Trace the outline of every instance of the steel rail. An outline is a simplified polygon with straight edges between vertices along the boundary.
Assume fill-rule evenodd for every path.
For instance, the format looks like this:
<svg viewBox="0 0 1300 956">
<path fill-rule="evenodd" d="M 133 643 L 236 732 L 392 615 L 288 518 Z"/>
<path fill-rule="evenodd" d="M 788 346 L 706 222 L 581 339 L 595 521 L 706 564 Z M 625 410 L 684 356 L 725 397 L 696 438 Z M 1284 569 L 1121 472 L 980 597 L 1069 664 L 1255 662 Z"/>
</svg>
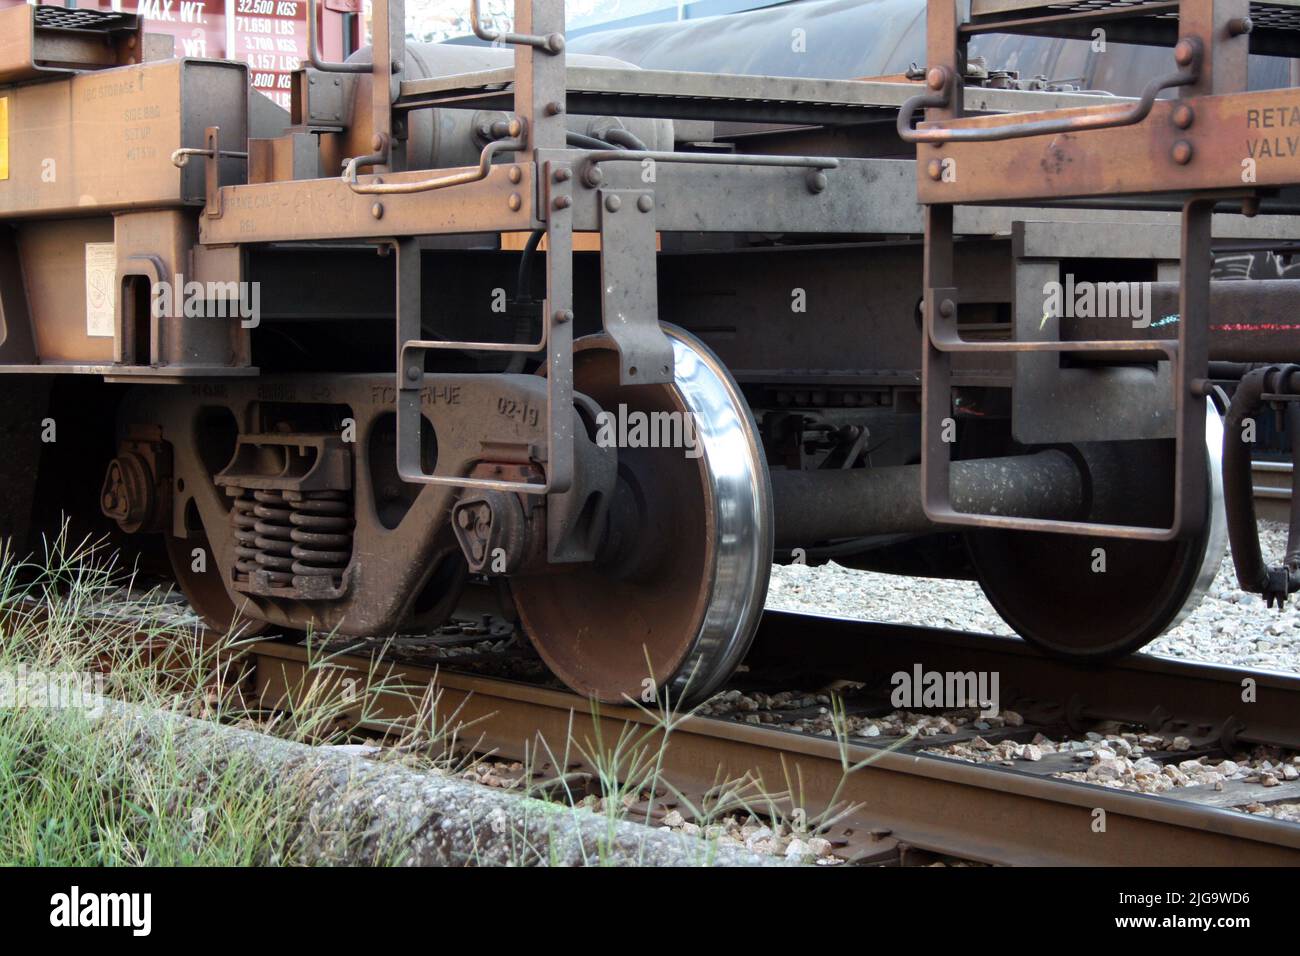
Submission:
<svg viewBox="0 0 1300 956">
<path fill-rule="evenodd" d="M 1283 522 L 1289 521 L 1293 482 L 1291 462 L 1254 460 L 1252 464 L 1252 481 L 1257 515 L 1261 518 Z"/>
<path fill-rule="evenodd" d="M 673 731 L 663 756 L 663 775 L 684 794 L 703 794 L 722 780 L 751 773 L 775 791 L 797 778 L 811 820 L 833 797 L 860 807 L 831 833 L 862 860 L 891 860 L 914 849 L 995 864 L 1078 865 L 1267 865 L 1300 863 L 1300 826 L 1166 795 L 1146 795 L 1047 777 L 1041 772 L 966 762 L 920 753 L 921 746 L 942 746 L 947 738 L 929 738 L 890 753 L 853 741 L 844 753 L 851 764 L 876 754 L 875 762 L 845 777 L 839 743 L 833 739 L 697 715 L 683 719 Z M 913 661 L 930 670 L 999 669 L 1007 684 L 1033 689 L 1036 696 L 1056 696 L 1064 720 L 1096 720 L 1112 713 L 1187 724 L 1189 736 L 1210 739 L 1223 730 L 1212 723 L 1239 701 L 1241 670 L 1137 656 L 1105 668 L 1085 668 L 1045 658 L 1015 639 L 768 612 L 750 659 L 752 669 L 817 660 L 843 676 L 879 677 Z M 441 716 L 473 724 L 482 746 L 507 759 L 521 759 L 544 739 L 558 755 L 569 741 L 615 740 L 628 726 L 654 736 L 655 719 L 635 707 L 592 707 L 583 699 L 561 690 L 391 661 L 391 672 L 413 685 L 437 683 Z M 1290 716 L 1300 712 L 1300 677 L 1256 673 L 1261 710 L 1236 740 L 1243 743 L 1252 733 L 1297 738 L 1300 730 Z M 273 703 L 309 674 L 308 652 L 301 646 L 267 642 L 256 646 L 256 683 L 263 702 Z M 370 657 L 330 657 L 330 666 L 364 675 L 375 669 Z M 395 694 L 381 701 L 388 717 L 408 712 L 410 698 Z M 1274 727 L 1280 713 L 1291 723 Z"/>
</svg>

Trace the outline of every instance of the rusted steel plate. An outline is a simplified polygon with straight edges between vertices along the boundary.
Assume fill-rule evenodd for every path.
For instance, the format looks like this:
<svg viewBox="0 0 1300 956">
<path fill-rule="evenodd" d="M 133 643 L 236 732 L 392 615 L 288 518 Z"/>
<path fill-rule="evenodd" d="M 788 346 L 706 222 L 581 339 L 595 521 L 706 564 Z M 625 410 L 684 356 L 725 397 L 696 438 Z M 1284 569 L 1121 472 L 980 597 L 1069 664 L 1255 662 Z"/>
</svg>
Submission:
<svg viewBox="0 0 1300 956">
<path fill-rule="evenodd" d="M 926 204 L 1128 195 L 1288 185 L 1296 181 L 1300 167 L 1300 87 L 1270 91 L 1158 101 L 1145 121 L 1129 127 L 1001 141 L 920 147 L 917 175 L 919 199 Z M 1047 113 L 1027 113 L 1009 117 L 965 117 L 947 124 L 957 128 L 1024 123 L 1047 118 L 1081 117 L 1117 107 L 1092 107 Z"/>
<path fill-rule="evenodd" d="M 353 192 L 341 177 L 225 187 L 220 191 L 222 214 L 219 218 L 203 217 L 200 236 L 205 245 L 361 238 L 530 230 L 538 224 L 532 216 L 534 191 L 531 163 L 495 165 L 484 180 L 452 187 L 399 195 L 367 195 Z M 380 175 L 383 183 L 413 182 L 429 178 L 427 170 Z M 375 182 L 376 177 L 360 176 L 361 183 Z"/>
<path fill-rule="evenodd" d="M 204 195 L 204 165 L 196 161 L 179 170 L 170 159 L 178 147 L 202 147 L 206 126 L 220 127 L 226 142 L 241 142 L 246 136 L 243 102 L 248 84 L 245 65 L 215 61 L 168 60 L 111 70 L 78 74 L 64 81 L 24 85 L 0 91 L 8 116 L 7 147 L 0 151 L 9 171 L 0 181 L 0 219 L 126 210 L 202 202 Z M 222 178 L 229 182 L 243 176 L 243 160 L 227 156 L 220 161 Z"/>
</svg>

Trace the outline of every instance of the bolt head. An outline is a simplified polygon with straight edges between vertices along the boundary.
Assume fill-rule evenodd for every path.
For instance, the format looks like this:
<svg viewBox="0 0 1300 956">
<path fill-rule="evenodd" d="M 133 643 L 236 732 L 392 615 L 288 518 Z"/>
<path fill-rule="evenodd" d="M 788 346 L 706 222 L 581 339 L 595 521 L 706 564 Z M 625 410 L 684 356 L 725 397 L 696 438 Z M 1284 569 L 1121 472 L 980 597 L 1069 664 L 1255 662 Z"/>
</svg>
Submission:
<svg viewBox="0 0 1300 956">
<path fill-rule="evenodd" d="M 927 174 L 933 181 L 938 181 L 942 178 L 943 166 L 941 160 L 937 159 L 930 159 L 927 164 Z"/>
<path fill-rule="evenodd" d="M 808 187 L 811 192 L 815 194 L 823 191 L 827 188 L 828 182 L 826 174 L 819 170 L 814 170 L 808 175 L 807 180 Z"/>
<path fill-rule="evenodd" d="M 564 104 L 557 101 L 551 101 L 546 104 L 545 111 L 548 116 L 554 116 L 561 115 L 564 111 Z"/>
<path fill-rule="evenodd" d="M 1194 112 L 1191 106 L 1184 103 L 1175 107 L 1172 118 L 1175 125 L 1181 129 L 1186 129 L 1190 127 L 1194 120 Z"/>
<path fill-rule="evenodd" d="M 517 211 L 521 208 L 522 202 L 520 194 L 516 192 L 510 194 L 508 201 L 508 206 L 511 211 Z"/>
<path fill-rule="evenodd" d="M 1174 145 L 1171 151 L 1171 156 L 1174 162 L 1180 165 L 1185 165 L 1190 162 L 1193 156 L 1193 148 L 1191 143 L 1185 140 L 1179 140 Z"/>
<path fill-rule="evenodd" d="M 945 318 L 949 318 L 953 316 L 956 310 L 955 303 L 950 299 L 945 299 L 940 302 L 939 309 L 940 314 Z"/>
<path fill-rule="evenodd" d="M 554 319 L 557 324 L 564 324 L 571 321 L 574 316 L 573 311 L 565 309 L 566 310 L 557 310 L 554 314 Z"/>
<path fill-rule="evenodd" d="M 610 212 L 617 212 L 621 207 L 621 200 L 619 196 L 615 195 L 610 195 L 605 198 L 604 205 L 606 210 Z"/>
<path fill-rule="evenodd" d="M 415 382 L 421 379 L 423 372 L 421 367 L 417 365 L 409 365 L 406 371 L 406 374 L 408 381 Z"/>
<path fill-rule="evenodd" d="M 936 91 L 943 89 L 947 81 L 947 70 L 939 66 L 935 66 L 926 71 L 926 82 L 929 89 Z"/>
<path fill-rule="evenodd" d="M 571 177 L 571 170 L 567 167 L 560 167 L 553 172 L 553 179 L 557 182 L 563 182 L 568 181 Z"/>
<path fill-rule="evenodd" d="M 1186 67 L 1192 63 L 1199 49 L 1199 41 L 1190 37 L 1184 37 L 1177 42 L 1174 49 L 1174 60 L 1180 66 Z"/>
<path fill-rule="evenodd" d="M 509 168 L 508 177 L 511 183 L 517 184 L 521 182 L 522 178 L 522 170 L 517 166 L 513 166 Z"/>
<path fill-rule="evenodd" d="M 654 207 L 653 199 L 648 195 L 641 195 L 637 201 L 637 207 L 640 212 L 647 213 L 651 211 Z"/>
<path fill-rule="evenodd" d="M 572 200 L 570 196 L 566 195 L 560 195 L 554 201 L 554 207 L 557 209 L 565 209 L 571 206 Z"/>
<path fill-rule="evenodd" d="M 376 219 L 382 219 L 384 212 L 383 204 L 379 202 L 372 203 L 371 212 L 372 216 Z"/>
</svg>

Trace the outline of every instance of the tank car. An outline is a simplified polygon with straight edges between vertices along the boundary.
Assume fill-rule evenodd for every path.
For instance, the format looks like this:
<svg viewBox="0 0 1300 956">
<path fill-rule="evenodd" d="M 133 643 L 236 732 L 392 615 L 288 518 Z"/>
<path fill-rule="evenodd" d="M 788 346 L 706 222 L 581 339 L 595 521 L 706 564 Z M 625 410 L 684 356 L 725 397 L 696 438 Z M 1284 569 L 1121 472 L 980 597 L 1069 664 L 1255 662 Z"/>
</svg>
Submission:
<svg viewBox="0 0 1300 956">
<path fill-rule="evenodd" d="M 962 342 L 1054 341 L 1055 352 L 954 352 L 939 372 L 925 364 L 926 212 L 915 185 L 932 162 L 899 134 L 923 85 L 919 0 L 805 3 L 723 20 L 565 41 L 562 3 L 519 0 L 510 29 L 484 26 L 471 1 L 479 45 L 408 42 L 401 0 L 374 5 L 373 45 L 338 63 L 312 55 L 294 74 L 288 111 L 250 88 L 244 63 L 173 56 L 136 15 L 25 5 L 0 11 L 0 221 L 0 388 L 5 388 L 4 533 L 23 544 L 67 514 L 82 527 L 110 524 L 122 540 L 165 551 L 179 587 L 211 628 L 378 636 L 427 631 L 457 613 L 471 584 L 496 588 L 549 668 L 574 691 L 603 700 L 706 697 L 738 667 L 760 621 L 772 561 L 827 561 L 902 574 L 976 579 L 1013 629 L 1046 652 L 1089 660 L 1124 654 L 1148 643 L 1193 607 L 1223 556 L 1218 415 L 1209 410 L 1193 457 L 1176 440 L 1178 364 L 1143 347 L 1176 312 L 1180 221 L 1165 205 L 1099 210 L 1081 202 L 956 207 L 943 303 Z M 1156 61 L 1134 46 L 1121 62 L 1087 60 L 1079 45 L 1034 37 L 993 40 L 961 64 L 966 110 L 983 116 L 1118 102 Z M 1286 324 L 1232 321 L 1295 308 L 1291 279 L 1216 283 L 1207 361 L 1292 360 L 1299 340 Z M 1045 295 L 1064 284 L 1141 289 L 1135 315 L 1045 311 Z M 1215 226 L 1220 255 L 1300 238 L 1294 218 L 1269 206 L 1258 217 Z M 1102 327 L 1132 348 L 1072 349 Z"/>
</svg>

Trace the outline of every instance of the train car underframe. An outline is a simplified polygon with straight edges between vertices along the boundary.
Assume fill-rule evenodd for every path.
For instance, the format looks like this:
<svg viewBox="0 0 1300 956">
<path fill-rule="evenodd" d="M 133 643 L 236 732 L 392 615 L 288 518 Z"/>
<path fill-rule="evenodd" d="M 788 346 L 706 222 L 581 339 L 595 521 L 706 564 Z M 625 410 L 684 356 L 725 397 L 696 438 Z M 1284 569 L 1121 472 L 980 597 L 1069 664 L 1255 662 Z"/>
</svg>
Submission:
<svg viewBox="0 0 1300 956">
<path fill-rule="evenodd" d="M 453 615 L 469 581 L 504 581 L 521 625 L 548 666 L 573 689 L 604 701 L 642 696 L 647 681 L 676 700 L 707 696 L 740 664 L 761 614 L 772 560 L 827 560 L 900 573 L 975 578 L 1015 630 L 1050 653 L 1097 660 L 1141 648 L 1194 607 L 1223 557 L 1226 511 L 1253 535 L 1249 482 L 1222 485 L 1223 424 L 1207 396 L 1215 363 L 1300 362 L 1295 329 L 1233 318 L 1296 314 L 1300 282 L 1209 280 L 1211 252 L 1300 241 L 1300 220 L 1285 191 L 1251 199 L 1250 216 L 1213 215 L 1220 193 L 1173 213 L 1168 196 L 1118 211 L 1087 202 L 1050 208 L 1042 190 L 992 206 L 986 193 L 939 194 L 926 162 L 818 152 L 825 128 L 892 130 L 911 135 L 912 92 L 910 84 L 658 73 L 589 57 L 566 65 L 560 4 L 518 0 L 514 33 L 497 38 L 515 49 L 460 53 L 438 74 L 440 51 L 404 42 L 401 0 L 375 5 L 375 50 L 298 71 L 292 115 L 247 94 L 240 64 L 132 58 L 119 14 L 109 39 L 122 58 L 53 77 L 6 64 L 11 178 L 0 182 L 0 215 L 12 229 L 0 249 L 1 368 L 8 380 L 5 534 L 30 541 L 61 510 L 163 543 L 179 586 L 210 626 L 383 635 L 424 631 Z M 1044 315 L 1044 290 L 1073 282 L 1140 284 L 1149 294 L 1146 317 Z M 987 90 L 988 115 L 1097 106 L 1089 95 Z M 1247 377 L 1255 405 L 1278 398 L 1298 372 Z M 79 440 L 42 446 L 38 423 L 52 416 Z M 58 137 L 38 132 L 51 114 L 71 117 Z M 47 190 L 39 179 L 47 157 L 65 171 Z M 101 109 L 121 120 L 103 133 Z"/>
</svg>

